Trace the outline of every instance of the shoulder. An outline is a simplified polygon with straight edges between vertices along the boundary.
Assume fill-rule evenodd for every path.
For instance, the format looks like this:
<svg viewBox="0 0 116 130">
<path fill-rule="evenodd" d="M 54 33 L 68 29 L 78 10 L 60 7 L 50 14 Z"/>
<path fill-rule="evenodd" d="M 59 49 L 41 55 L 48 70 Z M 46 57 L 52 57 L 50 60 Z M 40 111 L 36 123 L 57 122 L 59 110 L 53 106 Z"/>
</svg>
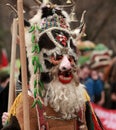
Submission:
<svg viewBox="0 0 116 130">
<path fill-rule="evenodd" d="M 79 86 L 80 88 L 81 86 L 81 91 L 84 97 L 85 101 L 90 101 L 90 98 L 86 90 L 86 86 L 85 85 L 80 83 Z"/>
<path fill-rule="evenodd" d="M 87 85 L 91 85 L 95 82 L 94 81 L 92 78 L 88 78 L 85 83 L 85 87 Z"/>
</svg>

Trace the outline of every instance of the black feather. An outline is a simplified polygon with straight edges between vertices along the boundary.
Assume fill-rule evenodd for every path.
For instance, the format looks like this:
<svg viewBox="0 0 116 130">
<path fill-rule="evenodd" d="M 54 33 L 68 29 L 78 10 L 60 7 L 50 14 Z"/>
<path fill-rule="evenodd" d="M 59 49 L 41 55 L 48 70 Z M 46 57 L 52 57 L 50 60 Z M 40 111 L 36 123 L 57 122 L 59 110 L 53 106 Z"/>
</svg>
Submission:
<svg viewBox="0 0 116 130">
<path fill-rule="evenodd" d="M 40 80 L 45 83 L 49 83 L 53 78 L 52 77 L 49 73 L 49 72 L 44 73 L 46 72 L 42 72 L 41 75 Z"/>
<path fill-rule="evenodd" d="M 44 33 L 39 39 L 38 43 L 41 51 L 43 47 L 44 48 L 50 50 L 55 48 L 56 47 L 52 41 L 50 39 L 46 33 Z"/>
<path fill-rule="evenodd" d="M 47 60 L 44 61 L 47 69 L 51 69 L 54 65 L 50 62 Z"/>
<path fill-rule="evenodd" d="M 89 102 L 86 102 L 86 112 L 85 113 L 86 117 L 86 121 L 88 130 L 92 130 L 94 124 L 92 118 L 91 108 L 90 107 Z"/>
<path fill-rule="evenodd" d="M 52 8 L 44 7 L 42 9 L 42 18 L 47 17 L 53 15 L 53 13 Z"/>
<path fill-rule="evenodd" d="M 72 39 L 70 39 L 70 45 L 71 49 L 73 49 L 76 54 L 77 52 L 77 51 L 76 47 L 73 43 Z"/>
<path fill-rule="evenodd" d="M 43 17 L 47 18 L 48 16 L 52 16 L 54 13 L 58 15 L 63 17 L 64 18 L 66 17 L 63 15 L 61 10 L 56 9 L 49 7 L 46 6 L 42 8 L 42 14 L 41 18 L 45 18 Z"/>
<path fill-rule="evenodd" d="M 31 26 L 29 22 L 28 21 L 24 19 L 24 26 L 30 27 Z"/>
</svg>

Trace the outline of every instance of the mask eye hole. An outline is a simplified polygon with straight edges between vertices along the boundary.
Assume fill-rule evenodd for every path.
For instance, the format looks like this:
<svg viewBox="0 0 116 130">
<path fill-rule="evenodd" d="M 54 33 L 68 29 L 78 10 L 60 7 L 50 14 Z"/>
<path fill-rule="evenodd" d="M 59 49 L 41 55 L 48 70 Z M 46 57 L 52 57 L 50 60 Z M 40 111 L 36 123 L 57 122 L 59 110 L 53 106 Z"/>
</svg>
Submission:
<svg viewBox="0 0 116 130">
<path fill-rule="evenodd" d="M 75 61 L 73 56 L 69 56 L 68 61 L 69 59 L 70 63 L 73 63 L 73 65 Z"/>
<path fill-rule="evenodd" d="M 70 57 L 68 59 L 71 63 L 73 59 L 74 58 Z"/>
<path fill-rule="evenodd" d="M 52 56 L 51 57 L 51 63 L 55 65 L 58 65 L 62 59 L 63 56 L 61 55 L 56 55 L 56 57 Z"/>
<path fill-rule="evenodd" d="M 56 58 L 56 60 L 61 60 L 63 56 L 61 55 L 57 55 Z"/>
</svg>

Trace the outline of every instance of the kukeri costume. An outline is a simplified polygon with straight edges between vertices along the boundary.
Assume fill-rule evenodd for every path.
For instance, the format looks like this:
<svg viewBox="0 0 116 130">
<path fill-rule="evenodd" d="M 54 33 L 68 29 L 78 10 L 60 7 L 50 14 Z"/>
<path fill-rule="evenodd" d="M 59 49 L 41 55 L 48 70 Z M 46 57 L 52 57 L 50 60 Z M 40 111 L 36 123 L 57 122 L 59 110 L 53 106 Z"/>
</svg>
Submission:
<svg viewBox="0 0 116 130">
<path fill-rule="evenodd" d="M 111 62 L 111 57 L 113 52 L 111 51 L 113 50 L 111 50 L 106 46 L 103 44 L 100 44 L 96 45 L 96 46 L 92 52 L 90 56 L 90 63 L 89 63 L 92 69 L 99 69 L 104 68 L 109 66 Z"/>
<path fill-rule="evenodd" d="M 80 66 L 85 65 L 83 64 L 88 64 L 88 63 L 90 60 L 91 54 L 95 47 L 95 43 L 91 42 L 93 41 L 87 41 L 89 40 L 84 41 L 78 40 L 76 44 L 77 44 L 77 48 L 80 50 L 81 54 L 78 61 Z"/>
<path fill-rule="evenodd" d="M 78 69 L 78 55 L 79 53 L 74 43 L 74 40 L 71 35 L 71 31 L 70 27 L 68 23 L 68 19 L 65 12 L 51 4 L 46 4 L 48 5 L 42 7 L 34 17 L 30 20 L 28 25 L 25 29 L 27 55 L 29 63 L 28 66 L 30 75 L 29 87 L 30 85 L 29 96 L 30 124 L 31 130 L 38 130 L 43 128 L 45 130 L 101 130 L 103 129 L 92 108 L 90 102 L 88 95 L 83 85 L 79 83 L 77 71 Z M 24 128 L 23 117 L 23 104 L 22 93 L 16 99 L 11 109 L 10 114 L 15 115 L 17 119 L 21 130 L 25 129 Z M 10 127 L 14 125 L 11 123 Z M 16 128 L 19 129 L 19 127 Z M 12 121 L 12 116 L 11 119 Z"/>
</svg>

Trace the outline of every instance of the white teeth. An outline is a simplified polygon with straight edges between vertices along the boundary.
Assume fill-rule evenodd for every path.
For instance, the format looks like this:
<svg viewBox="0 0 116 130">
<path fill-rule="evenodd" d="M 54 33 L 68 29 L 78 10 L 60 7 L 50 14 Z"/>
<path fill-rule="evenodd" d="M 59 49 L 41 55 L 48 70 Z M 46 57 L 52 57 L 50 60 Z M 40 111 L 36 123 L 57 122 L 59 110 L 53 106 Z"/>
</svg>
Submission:
<svg viewBox="0 0 116 130">
<path fill-rule="evenodd" d="M 69 80 L 73 77 L 65 77 L 61 75 L 59 77 L 63 79 L 64 80 Z"/>
</svg>

